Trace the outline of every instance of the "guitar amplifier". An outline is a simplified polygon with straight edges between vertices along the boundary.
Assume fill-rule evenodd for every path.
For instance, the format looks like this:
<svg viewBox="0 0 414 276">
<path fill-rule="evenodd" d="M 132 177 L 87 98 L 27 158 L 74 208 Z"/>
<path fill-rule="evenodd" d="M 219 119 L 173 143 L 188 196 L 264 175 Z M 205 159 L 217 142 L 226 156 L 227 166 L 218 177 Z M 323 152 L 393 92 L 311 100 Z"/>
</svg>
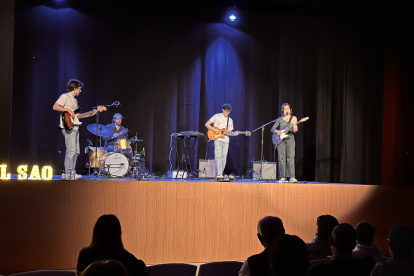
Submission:
<svg viewBox="0 0 414 276">
<path fill-rule="evenodd" d="M 199 178 L 215 178 L 215 160 L 213 159 L 205 160 L 207 159 L 199 159 Z"/>
<path fill-rule="evenodd" d="M 268 162 L 252 161 L 252 174 L 256 173 L 255 174 L 257 179 L 270 180 L 276 180 L 277 178 L 277 162 Z M 262 173 L 261 171 L 262 168 Z"/>
</svg>

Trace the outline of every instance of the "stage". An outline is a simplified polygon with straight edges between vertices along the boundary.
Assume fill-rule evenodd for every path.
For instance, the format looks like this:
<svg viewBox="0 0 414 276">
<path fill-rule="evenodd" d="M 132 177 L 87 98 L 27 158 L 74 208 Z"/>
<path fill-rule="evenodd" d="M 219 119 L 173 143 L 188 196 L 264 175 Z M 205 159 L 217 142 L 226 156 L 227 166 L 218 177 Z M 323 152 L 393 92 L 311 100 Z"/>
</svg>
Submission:
<svg viewBox="0 0 414 276">
<path fill-rule="evenodd" d="M 86 180 L 69 181 L 55 180 L 48 181 L 0 180 L 0 203 L 1 245 L 0 265 L 3 273 L 41 269 L 69 269 L 75 267 L 79 250 L 90 243 L 94 224 L 101 214 L 113 213 L 120 219 L 123 231 L 123 240 L 125 248 L 149 264 L 177 262 L 203 262 L 233 260 L 244 260 L 252 254 L 261 251 L 261 246 L 256 237 L 256 225 L 258 220 L 267 215 L 279 216 L 283 221 L 287 233 L 297 235 L 307 242 L 311 241 L 316 230 L 315 222 L 318 215 L 327 214 L 335 215 L 340 222 L 347 222 L 353 225 L 364 219 L 373 223 L 377 231 L 376 242 L 387 252 L 386 236 L 390 227 L 396 223 L 412 223 L 413 215 L 409 206 L 414 195 L 414 187 L 406 187 L 309 183 L 305 184 L 285 184 L 249 181 L 217 182 L 210 180 L 153 180 L 127 180 L 123 181 L 103 180 L 90 181 Z"/>
</svg>

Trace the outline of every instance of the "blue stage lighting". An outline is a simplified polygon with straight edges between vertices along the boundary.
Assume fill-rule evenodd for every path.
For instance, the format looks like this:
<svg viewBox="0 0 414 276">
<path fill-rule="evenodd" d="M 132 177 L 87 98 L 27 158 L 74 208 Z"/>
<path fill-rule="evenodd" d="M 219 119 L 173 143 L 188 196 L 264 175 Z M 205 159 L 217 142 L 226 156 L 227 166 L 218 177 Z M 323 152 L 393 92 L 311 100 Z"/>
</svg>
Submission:
<svg viewBox="0 0 414 276">
<path fill-rule="evenodd" d="M 237 16 L 236 15 L 232 13 L 232 14 L 229 15 L 229 20 L 233 22 L 237 20 Z"/>
<path fill-rule="evenodd" d="M 239 13 L 239 12 L 236 7 L 230 7 L 229 9 L 228 7 L 225 18 L 225 22 L 230 25 L 236 25 L 240 18 Z"/>
</svg>

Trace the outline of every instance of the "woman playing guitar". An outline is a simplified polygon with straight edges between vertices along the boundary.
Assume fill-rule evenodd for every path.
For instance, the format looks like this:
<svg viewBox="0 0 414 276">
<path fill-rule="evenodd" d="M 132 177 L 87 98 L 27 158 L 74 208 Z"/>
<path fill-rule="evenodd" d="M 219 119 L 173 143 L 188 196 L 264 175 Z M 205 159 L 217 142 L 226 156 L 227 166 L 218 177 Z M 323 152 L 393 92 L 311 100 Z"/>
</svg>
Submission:
<svg viewBox="0 0 414 276">
<path fill-rule="evenodd" d="M 287 178 L 289 178 L 289 182 L 294 183 L 298 182 L 295 176 L 295 141 L 293 133 L 296 133 L 298 131 L 297 122 L 297 117 L 292 115 L 292 109 L 288 103 L 284 103 L 281 107 L 281 114 L 282 116 L 277 119 L 271 130 L 271 132 L 280 136 L 283 134 L 283 130 L 289 127 L 293 124 L 293 132 L 288 132 L 288 136 L 284 139 L 277 145 L 279 169 L 280 178 L 279 182 L 285 182 Z"/>
</svg>

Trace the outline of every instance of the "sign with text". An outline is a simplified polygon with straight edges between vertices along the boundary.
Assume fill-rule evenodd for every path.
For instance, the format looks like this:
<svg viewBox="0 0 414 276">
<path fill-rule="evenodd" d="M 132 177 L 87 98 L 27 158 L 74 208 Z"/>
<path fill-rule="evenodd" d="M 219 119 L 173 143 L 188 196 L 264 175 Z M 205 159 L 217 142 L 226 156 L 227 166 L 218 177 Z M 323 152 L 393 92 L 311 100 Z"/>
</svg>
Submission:
<svg viewBox="0 0 414 276">
<path fill-rule="evenodd" d="M 38 165 L 34 165 L 31 169 L 29 175 L 28 172 L 29 166 L 27 165 L 20 165 L 17 169 L 17 179 L 22 180 L 52 180 L 53 176 L 53 168 L 50 166 L 43 166 L 40 172 L 39 167 Z M 7 165 L 2 164 L 1 166 L 0 164 L 0 180 L 7 180 L 11 179 L 11 174 L 7 172 Z"/>
</svg>

